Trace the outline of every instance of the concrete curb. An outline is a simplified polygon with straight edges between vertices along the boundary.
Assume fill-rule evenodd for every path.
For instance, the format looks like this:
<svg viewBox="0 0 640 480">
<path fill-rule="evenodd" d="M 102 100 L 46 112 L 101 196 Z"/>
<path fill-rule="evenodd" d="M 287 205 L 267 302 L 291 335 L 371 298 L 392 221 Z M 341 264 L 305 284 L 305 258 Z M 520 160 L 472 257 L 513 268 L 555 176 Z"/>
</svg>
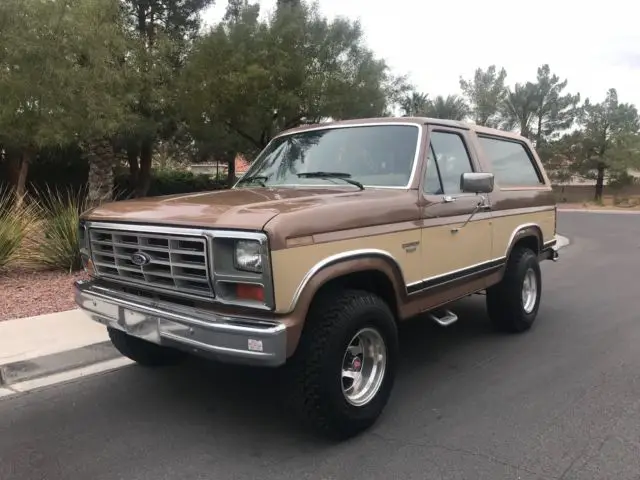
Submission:
<svg viewBox="0 0 640 480">
<path fill-rule="evenodd" d="M 108 341 L 107 329 L 102 325 L 89 319 L 79 308 L 72 310 L 30 317 L 8 320 L 0 322 L 0 365 L 34 359 Z"/>
<path fill-rule="evenodd" d="M 13 362 L 0 366 L 0 387 L 6 387 L 21 382 L 33 380 L 98 363 L 115 359 L 121 356 L 109 341 L 105 341 L 53 354 L 42 356 L 32 359 Z"/>
<path fill-rule="evenodd" d="M 55 374 L 24 381 L 13 384 L 5 388 L 9 393 L 5 396 L 28 393 L 33 390 L 56 385 L 80 379 L 86 377 L 102 374 L 125 367 L 130 366 L 135 362 L 125 357 L 119 357 L 117 358 L 97 363 L 93 363 L 86 366 L 60 372 Z"/>
<path fill-rule="evenodd" d="M 72 310 L 30 317 L 8 320 L 0 322 L 0 398 L 8 397 L 15 394 L 44 386 L 103 371 L 128 360 L 121 356 L 109 341 L 106 328 L 98 323 L 91 320 L 79 309 Z"/>
</svg>

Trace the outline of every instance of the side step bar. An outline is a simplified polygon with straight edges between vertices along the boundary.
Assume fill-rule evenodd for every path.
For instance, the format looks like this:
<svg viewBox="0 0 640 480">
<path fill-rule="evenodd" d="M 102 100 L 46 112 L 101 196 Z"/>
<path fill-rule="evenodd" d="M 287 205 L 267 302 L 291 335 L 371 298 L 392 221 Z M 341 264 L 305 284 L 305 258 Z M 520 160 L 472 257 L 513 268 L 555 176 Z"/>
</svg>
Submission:
<svg viewBox="0 0 640 480">
<path fill-rule="evenodd" d="M 445 310 L 440 310 L 433 312 L 429 312 L 427 316 L 440 325 L 444 327 L 448 326 L 454 323 L 458 320 L 458 316 L 454 313 L 449 310 L 443 309 Z M 436 313 L 440 315 L 435 315 Z"/>
</svg>

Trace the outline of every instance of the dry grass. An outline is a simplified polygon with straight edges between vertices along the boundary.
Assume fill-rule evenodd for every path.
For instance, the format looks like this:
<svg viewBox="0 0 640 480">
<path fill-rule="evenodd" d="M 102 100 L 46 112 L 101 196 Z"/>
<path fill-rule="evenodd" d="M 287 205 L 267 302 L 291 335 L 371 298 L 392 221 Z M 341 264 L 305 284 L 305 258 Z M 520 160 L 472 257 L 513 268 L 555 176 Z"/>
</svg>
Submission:
<svg viewBox="0 0 640 480">
<path fill-rule="evenodd" d="M 38 214 L 41 220 L 38 238 L 33 238 L 33 244 L 24 246 L 27 251 L 31 252 L 33 263 L 38 264 L 54 269 L 70 272 L 78 271 L 82 268 L 78 230 L 80 214 L 90 207 L 85 195 L 74 195 L 68 192 L 53 191 L 48 189 L 38 195 L 39 200 L 37 204 Z"/>
<path fill-rule="evenodd" d="M 26 197 L 19 203 L 9 191 L 0 192 L 0 292 L 0 320 L 25 317 L 75 308 L 73 293 L 73 280 L 85 277 L 80 259 L 78 230 L 79 214 L 88 207 L 84 196 L 45 189 L 34 196 Z"/>
<path fill-rule="evenodd" d="M 27 261 L 30 242 L 35 236 L 40 227 L 40 221 L 39 210 L 36 204 L 27 200 L 18 201 L 10 191 L 4 189 L 0 194 L 0 269 L 8 268 L 13 264 Z"/>
</svg>

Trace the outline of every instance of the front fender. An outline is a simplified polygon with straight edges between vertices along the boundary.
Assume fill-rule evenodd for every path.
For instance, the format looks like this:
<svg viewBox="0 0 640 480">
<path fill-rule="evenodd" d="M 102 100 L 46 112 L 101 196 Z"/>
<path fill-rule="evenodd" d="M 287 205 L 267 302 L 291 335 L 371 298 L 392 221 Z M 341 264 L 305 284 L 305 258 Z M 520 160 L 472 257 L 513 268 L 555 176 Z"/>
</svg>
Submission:
<svg viewBox="0 0 640 480">
<path fill-rule="evenodd" d="M 378 271 L 384 274 L 392 284 L 398 304 L 406 295 L 406 287 L 403 275 L 400 267 L 396 260 L 387 252 L 375 250 L 365 250 L 353 252 L 347 252 L 329 257 L 316 264 L 309 270 L 300 284 L 291 302 L 289 310 L 306 316 L 308 308 L 316 293 L 326 284 L 330 281 L 353 273 L 367 271 Z"/>
</svg>

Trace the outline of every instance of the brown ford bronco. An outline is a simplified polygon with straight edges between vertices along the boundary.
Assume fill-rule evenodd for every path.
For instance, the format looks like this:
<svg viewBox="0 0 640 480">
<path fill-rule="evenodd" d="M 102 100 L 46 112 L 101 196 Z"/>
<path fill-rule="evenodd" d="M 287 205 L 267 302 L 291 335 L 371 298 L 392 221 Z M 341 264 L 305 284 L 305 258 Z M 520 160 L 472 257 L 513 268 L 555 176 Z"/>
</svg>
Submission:
<svg viewBox="0 0 640 480">
<path fill-rule="evenodd" d="M 556 259 L 556 208 L 550 182 L 529 140 L 514 134 L 454 121 L 407 117 L 343 121 L 291 129 L 276 136 L 256 159 L 248 171 L 231 190 L 131 200 L 103 205 L 84 214 L 80 226 L 83 260 L 92 280 L 76 283 L 76 302 L 92 319 L 106 325 L 113 344 L 124 355 L 142 365 L 153 367 L 177 363 L 189 354 L 262 367 L 284 366 L 298 412 L 318 430 L 339 438 L 350 437 L 372 425 L 384 409 L 391 392 L 398 365 L 397 323 L 418 314 L 445 327 L 458 319 L 446 306 L 461 297 L 485 291 L 488 314 L 497 328 L 513 332 L 528 331 L 537 316 L 541 295 L 540 260 Z"/>
</svg>

